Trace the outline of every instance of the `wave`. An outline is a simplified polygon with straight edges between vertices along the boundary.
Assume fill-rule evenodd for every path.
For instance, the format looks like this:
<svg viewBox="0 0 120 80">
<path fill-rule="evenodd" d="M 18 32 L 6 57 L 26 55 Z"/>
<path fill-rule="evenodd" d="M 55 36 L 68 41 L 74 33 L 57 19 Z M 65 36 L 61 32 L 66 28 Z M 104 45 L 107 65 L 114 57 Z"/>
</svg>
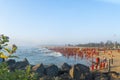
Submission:
<svg viewBox="0 0 120 80">
<path fill-rule="evenodd" d="M 58 57 L 62 56 L 62 54 L 58 52 L 50 52 L 52 53 L 47 53 L 46 56 Z"/>
<path fill-rule="evenodd" d="M 46 48 L 41 48 L 37 49 L 42 53 L 44 53 L 45 56 L 58 57 L 62 56 L 62 54 L 58 52 L 55 52 Z"/>
<path fill-rule="evenodd" d="M 39 48 L 38 50 L 43 53 L 48 53 L 52 51 L 50 50 L 49 50 L 46 48 Z"/>
</svg>

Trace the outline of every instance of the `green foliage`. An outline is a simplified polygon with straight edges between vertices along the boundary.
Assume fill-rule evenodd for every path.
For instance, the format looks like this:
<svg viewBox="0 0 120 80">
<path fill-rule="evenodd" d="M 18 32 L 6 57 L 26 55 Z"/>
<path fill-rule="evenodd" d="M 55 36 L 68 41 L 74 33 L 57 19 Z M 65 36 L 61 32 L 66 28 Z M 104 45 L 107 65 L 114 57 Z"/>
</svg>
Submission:
<svg viewBox="0 0 120 80">
<path fill-rule="evenodd" d="M 10 72 L 10 71 L 7 64 L 5 62 L 1 62 L 0 65 L 0 80 L 37 80 L 37 74 L 32 72 L 31 71 L 31 67 L 29 66 L 27 66 L 26 70 L 15 70 L 14 72 Z M 16 56 L 11 55 L 16 52 L 17 48 L 17 46 L 16 45 L 12 45 L 11 49 L 9 46 L 8 48 L 9 37 L 2 35 L 0 35 L 0 58 L 6 58 L 4 59 L 9 58 L 19 58 Z M 8 54 L 9 55 L 5 55 L 6 51 Z"/>
<path fill-rule="evenodd" d="M 12 54 L 16 52 L 17 48 L 17 46 L 16 45 L 12 45 L 12 49 L 8 48 L 4 48 L 4 50 L 5 50 L 10 54 Z"/>
<path fill-rule="evenodd" d="M 14 72 L 10 72 L 6 63 L 1 63 L 0 66 L 0 80 L 37 80 L 37 74 L 31 72 L 31 69 L 29 65 L 26 70 L 15 70 Z"/>
<path fill-rule="evenodd" d="M 14 58 L 12 57 L 19 58 L 16 56 L 12 56 L 12 54 L 16 52 L 17 48 L 17 46 L 16 45 L 12 45 L 12 47 L 10 48 L 8 48 L 9 37 L 2 35 L 0 35 L 0 58 Z M 7 55 L 3 54 L 6 52 L 9 54 Z"/>
</svg>

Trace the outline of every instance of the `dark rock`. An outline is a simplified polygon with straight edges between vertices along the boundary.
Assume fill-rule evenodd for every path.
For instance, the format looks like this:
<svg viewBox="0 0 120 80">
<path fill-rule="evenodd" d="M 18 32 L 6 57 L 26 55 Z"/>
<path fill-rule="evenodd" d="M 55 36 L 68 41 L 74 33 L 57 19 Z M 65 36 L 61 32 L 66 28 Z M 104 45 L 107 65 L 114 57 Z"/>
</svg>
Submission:
<svg viewBox="0 0 120 80">
<path fill-rule="evenodd" d="M 85 66 L 81 64 L 77 64 L 75 65 L 70 69 L 69 73 L 72 78 L 76 80 L 92 80 L 92 76 L 90 72 L 89 67 Z"/>
<path fill-rule="evenodd" d="M 10 71 L 14 71 L 15 69 L 15 65 L 16 61 L 14 59 L 10 59 L 7 61 L 6 62 L 8 65 L 8 67 Z"/>
<path fill-rule="evenodd" d="M 40 78 L 41 77 L 44 75 L 45 69 L 43 64 L 38 64 L 32 67 L 32 71 L 37 72 Z"/>
<path fill-rule="evenodd" d="M 118 77 L 119 79 L 120 80 L 119 75 L 120 77 L 120 74 L 114 71 L 112 71 L 107 74 L 112 77 L 112 78 L 117 80 Z"/>
<path fill-rule="evenodd" d="M 54 80 L 54 78 L 49 76 L 44 76 L 39 79 L 40 80 Z"/>
<path fill-rule="evenodd" d="M 46 72 L 45 70 L 47 76 L 52 76 L 50 77 L 57 76 L 58 75 L 58 71 L 59 71 L 58 67 L 55 65 L 50 65 L 46 68 Z"/>
<path fill-rule="evenodd" d="M 63 65 L 61 67 L 62 71 L 67 71 L 68 73 L 71 67 L 69 64 L 65 63 L 63 63 Z"/>
<path fill-rule="evenodd" d="M 60 70 L 59 69 L 58 76 L 62 75 L 66 73 L 68 73 L 68 71 Z"/>
<path fill-rule="evenodd" d="M 25 70 L 28 65 L 30 65 L 27 59 L 26 58 L 22 61 L 16 62 L 14 66 L 15 68 L 16 69 Z"/>
<path fill-rule="evenodd" d="M 96 71 L 94 72 L 93 73 L 93 80 L 120 80 L 119 76 L 118 78 L 118 73 L 114 72 L 115 71 L 107 72 L 100 72 Z"/>
<path fill-rule="evenodd" d="M 96 76 L 94 80 L 112 80 L 110 79 L 109 78 L 109 77 L 105 75 L 101 74 L 103 75 L 97 76 Z"/>
<path fill-rule="evenodd" d="M 8 61 L 5 62 L 9 65 L 7 66 L 10 66 L 16 63 L 17 62 L 13 59 L 9 59 Z"/>
<path fill-rule="evenodd" d="M 23 61 L 24 63 L 29 64 L 29 62 L 26 57 Z"/>
<path fill-rule="evenodd" d="M 72 80 L 72 79 L 68 73 L 65 73 L 55 78 L 55 80 Z"/>
</svg>

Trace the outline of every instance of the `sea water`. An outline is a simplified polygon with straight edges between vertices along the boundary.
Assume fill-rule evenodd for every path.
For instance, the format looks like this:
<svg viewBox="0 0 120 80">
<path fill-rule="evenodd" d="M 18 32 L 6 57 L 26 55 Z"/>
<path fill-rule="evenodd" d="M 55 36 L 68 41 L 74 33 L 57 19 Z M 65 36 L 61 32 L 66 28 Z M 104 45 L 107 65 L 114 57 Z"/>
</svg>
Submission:
<svg viewBox="0 0 120 80">
<path fill-rule="evenodd" d="M 60 66 L 64 63 L 69 63 L 67 64 L 73 65 L 78 63 L 83 64 L 87 66 L 91 65 L 90 64 L 88 59 L 87 61 L 84 57 L 83 59 L 79 58 L 75 59 L 76 58 L 72 57 L 67 58 L 61 54 L 62 53 L 52 51 L 47 49 L 48 48 L 38 47 L 18 47 L 18 49 L 14 55 L 18 56 L 20 58 L 16 58 L 15 57 L 16 61 L 21 61 L 25 58 L 27 58 L 30 64 L 34 64 L 33 65 L 42 63 L 46 65 L 52 64 L 56 64 L 56 65 Z"/>
</svg>

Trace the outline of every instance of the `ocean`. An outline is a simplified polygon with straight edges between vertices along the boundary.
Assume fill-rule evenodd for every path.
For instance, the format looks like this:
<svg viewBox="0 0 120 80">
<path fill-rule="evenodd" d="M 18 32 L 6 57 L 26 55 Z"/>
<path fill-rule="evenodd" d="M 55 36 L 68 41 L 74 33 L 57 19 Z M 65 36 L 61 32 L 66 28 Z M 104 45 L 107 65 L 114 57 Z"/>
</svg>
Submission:
<svg viewBox="0 0 120 80">
<path fill-rule="evenodd" d="M 16 61 L 21 61 L 25 58 L 27 58 L 30 64 L 34 64 L 33 65 L 42 63 L 46 65 L 53 64 L 57 64 L 55 65 L 60 66 L 64 63 L 67 63 L 71 65 L 77 64 L 78 63 L 83 64 L 87 66 L 91 65 L 90 64 L 89 60 L 88 60 L 84 58 L 83 59 L 79 58 L 75 59 L 76 58 L 72 57 L 67 58 L 61 54 L 62 53 L 52 51 L 47 49 L 48 48 L 36 47 L 18 47 L 17 51 L 15 51 L 17 52 L 13 54 L 17 56 L 20 58 L 15 58 Z"/>
</svg>

